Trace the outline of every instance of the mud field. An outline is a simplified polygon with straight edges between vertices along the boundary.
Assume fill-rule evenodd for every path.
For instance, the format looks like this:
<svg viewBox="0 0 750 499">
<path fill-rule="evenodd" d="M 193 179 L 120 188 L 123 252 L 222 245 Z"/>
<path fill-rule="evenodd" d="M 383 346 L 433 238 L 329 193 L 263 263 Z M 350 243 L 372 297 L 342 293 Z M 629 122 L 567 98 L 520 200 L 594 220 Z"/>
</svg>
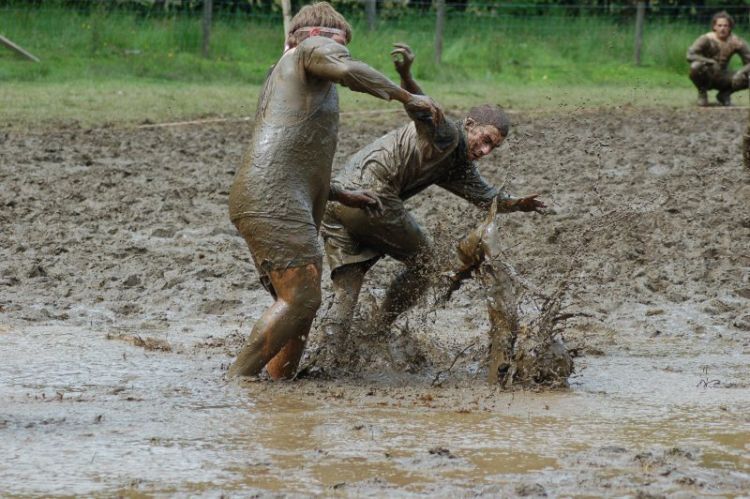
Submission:
<svg viewBox="0 0 750 499">
<path fill-rule="evenodd" d="M 550 290 L 571 261 L 576 261 L 575 283 L 567 303 L 566 343 L 578 354 L 569 390 L 500 392 L 484 382 L 488 320 L 480 285 L 468 282 L 445 307 L 434 305 L 433 295 L 401 321 L 357 376 L 284 382 L 224 380 L 226 368 L 270 298 L 261 289 L 244 244 L 227 218 L 227 192 L 250 132 L 250 122 L 208 123 L 184 126 L 88 129 L 71 125 L 40 131 L 0 130 L 0 352 L 0 494 L 5 495 L 275 495 L 279 493 L 369 496 L 743 496 L 750 490 L 750 174 L 741 164 L 740 144 L 747 111 L 731 109 L 645 111 L 623 108 L 546 114 L 513 114 L 514 126 L 506 145 L 481 162 L 484 176 L 518 194 L 540 193 L 556 213 L 500 215 L 503 257 L 535 284 Z M 409 203 L 440 246 L 449 246 L 484 215 L 445 191 L 433 187 Z M 337 162 L 404 120 L 404 113 L 343 114 Z M 384 259 L 368 275 L 354 327 L 362 329 L 399 265 Z M 416 356 L 396 363 L 387 346 L 404 344 Z"/>
</svg>

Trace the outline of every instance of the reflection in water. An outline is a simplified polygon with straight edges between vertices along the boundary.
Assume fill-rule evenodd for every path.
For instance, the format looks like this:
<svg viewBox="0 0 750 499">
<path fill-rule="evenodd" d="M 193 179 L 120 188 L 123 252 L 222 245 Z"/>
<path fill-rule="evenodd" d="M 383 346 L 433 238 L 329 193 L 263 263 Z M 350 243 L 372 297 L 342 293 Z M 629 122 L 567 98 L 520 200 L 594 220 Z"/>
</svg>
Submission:
<svg viewBox="0 0 750 499">
<path fill-rule="evenodd" d="M 520 482 L 543 483 L 561 493 L 628 491 L 628 477 L 652 473 L 664 493 L 699 480 L 713 480 L 730 493 L 750 484 L 750 435 L 746 410 L 750 397 L 750 355 L 711 355 L 671 357 L 668 370 L 657 359 L 646 357 L 609 357 L 585 359 L 588 365 L 571 392 L 501 394 L 481 384 L 437 389 L 416 382 L 414 388 L 380 386 L 378 395 L 359 386 L 336 383 L 227 383 L 222 380 L 224 356 L 189 353 L 149 352 L 122 342 L 106 341 L 104 333 L 57 328 L 5 332 L 0 339 L 5 356 L 0 368 L 0 449 L 0 488 L 8 494 L 112 494 L 130 491 L 200 493 L 278 491 L 316 493 L 337 490 L 384 494 L 398 490 L 416 493 L 513 492 Z M 739 387 L 696 389 L 702 366 L 709 366 L 711 374 Z"/>
</svg>

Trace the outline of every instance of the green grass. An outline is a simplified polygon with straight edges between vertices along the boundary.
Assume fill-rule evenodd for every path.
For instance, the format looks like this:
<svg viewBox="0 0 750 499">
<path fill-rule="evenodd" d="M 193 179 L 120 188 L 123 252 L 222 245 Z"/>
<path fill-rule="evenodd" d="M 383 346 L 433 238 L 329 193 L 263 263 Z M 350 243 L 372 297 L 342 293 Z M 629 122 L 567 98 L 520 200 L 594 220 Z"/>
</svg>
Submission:
<svg viewBox="0 0 750 499">
<path fill-rule="evenodd" d="M 144 123 L 161 123 L 200 119 L 252 117 L 260 88 L 257 84 L 160 82 L 156 81 L 97 81 L 74 80 L 60 83 L 38 82 L 6 83 L 0 93 L 0 126 L 29 127 L 53 127 L 57 124 L 75 122 L 84 126 L 110 124 L 127 126 Z M 583 109 L 618 106 L 653 107 L 679 107 L 692 105 L 694 96 L 690 89 L 633 85 L 559 85 L 548 82 L 535 85 L 501 84 L 476 81 L 459 85 L 442 82 L 424 82 L 423 87 L 448 110 L 456 115 L 477 104 L 496 103 L 515 111 L 574 112 Z M 369 111 L 397 112 L 398 103 L 386 103 L 372 97 L 342 89 L 340 93 L 342 113 Z"/>
<path fill-rule="evenodd" d="M 210 58 L 201 57 L 201 18 L 183 13 L 149 17 L 120 11 L 87 13 L 68 9 L 0 8 L 0 31 L 41 58 L 41 63 L 26 62 L 0 46 L 0 121 L 22 123 L 77 120 L 84 123 L 166 121 L 208 116 L 251 116 L 258 90 L 269 66 L 280 56 L 283 39 L 280 19 L 273 17 L 217 16 L 213 28 Z M 395 78 L 389 53 L 393 41 L 408 42 L 418 55 L 413 70 L 423 87 L 446 105 L 461 108 L 489 100 L 522 109 L 612 105 L 653 105 L 656 97 L 666 105 L 685 105 L 694 98 L 684 58 L 687 46 L 706 28 L 685 24 L 646 24 L 642 67 L 633 66 L 633 24 L 604 18 L 520 17 L 479 18 L 451 15 L 447 22 L 442 65 L 433 63 L 433 14 L 382 19 L 376 31 L 370 32 L 354 17 L 355 36 L 350 48 L 353 55 Z M 379 108 L 383 103 L 342 90 L 343 107 Z"/>
<path fill-rule="evenodd" d="M 628 83 L 635 77 L 645 82 L 660 84 L 684 79 L 686 48 L 705 28 L 684 24 L 647 24 L 642 67 L 633 67 L 633 23 L 621 23 L 605 18 L 527 17 L 494 17 L 450 16 L 447 24 L 442 67 L 433 63 L 434 19 L 431 14 L 420 17 L 410 16 L 381 21 L 376 31 L 369 32 L 355 19 L 355 36 L 350 48 L 354 55 L 381 70 L 390 70 L 389 48 L 394 41 L 404 41 L 412 45 L 419 57 L 414 73 L 421 79 L 447 81 L 481 80 L 532 83 L 545 79 L 564 84 Z M 200 17 L 183 13 L 148 17 L 121 11 L 94 11 L 89 13 L 59 8 L 34 9 L 16 7 L 0 9 L 0 31 L 42 58 L 42 63 L 35 65 L 18 60 L 7 50 L 0 51 L 0 81 L 61 81 L 82 79 L 119 79 L 128 78 L 191 82 L 213 81 L 247 83 L 260 83 L 267 69 L 280 54 L 283 41 L 280 19 L 272 17 L 218 16 L 213 27 L 210 59 L 201 57 L 201 30 Z"/>
</svg>

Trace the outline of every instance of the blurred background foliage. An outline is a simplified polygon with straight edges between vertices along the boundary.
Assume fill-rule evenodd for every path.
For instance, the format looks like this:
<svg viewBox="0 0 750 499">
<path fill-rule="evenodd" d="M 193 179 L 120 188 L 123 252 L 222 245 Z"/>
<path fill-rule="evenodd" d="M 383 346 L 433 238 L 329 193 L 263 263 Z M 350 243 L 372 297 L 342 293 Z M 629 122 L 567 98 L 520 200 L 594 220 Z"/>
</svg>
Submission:
<svg viewBox="0 0 750 499">
<path fill-rule="evenodd" d="M 685 52 L 695 38 L 710 29 L 709 20 L 717 10 L 728 10 L 738 22 L 734 32 L 742 36 L 748 25 L 750 11 L 747 0 L 656 0 L 647 3 L 641 66 L 633 64 L 636 2 L 595 0 L 447 1 L 446 22 L 441 63 L 434 62 L 436 7 L 430 0 L 378 0 L 376 24 L 367 23 L 364 0 L 331 0 L 353 25 L 355 35 L 350 47 L 352 55 L 395 77 L 389 54 L 392 43 L 402 41 L 410 44 L 418 54 L 414 69 L 417 78 L 443 82 L 476 81 L 498 84 L 548 85 L 558 84 L 687 86 Z M 198 83 L 219 82 L 260 84 L 270 66 L 280 56 L 284 40 L 280 0 L 214 0 L 208 56 L 203 55 L 203 0 L 0 0 L 0 32 L 39 57 L 42 63 L 34 64 L 20 59 L 10 51 L 0 49 L 0 81 L 51 81 L 139 79 Z M 306 2 L 291 0 L 294 11 Z"/>
</svg>

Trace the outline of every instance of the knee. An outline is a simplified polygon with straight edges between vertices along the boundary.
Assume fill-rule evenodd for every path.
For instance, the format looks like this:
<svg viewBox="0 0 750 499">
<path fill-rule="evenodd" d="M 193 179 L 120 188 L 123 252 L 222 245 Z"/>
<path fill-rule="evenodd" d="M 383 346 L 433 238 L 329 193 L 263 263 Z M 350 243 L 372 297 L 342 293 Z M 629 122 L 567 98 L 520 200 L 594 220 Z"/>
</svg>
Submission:
<svg viewBox="0 0 750 499">
<path fill-rule="evenodd" d="M 731 83 L 731 90 L 734 91 L 742 90 L 748 88 L 749 79 L 747 74 L 743 73 L 738 73 L 732 76 Z"/>
<path fill-rule="evenodd" d="M 690 67 L 690 71 L 691 75 L 695 74 L 704 70 L 707 65 L 706 63 L 699 61 L 695 61 L 691 63 Z"/>
<path fill-rule="evenodd" d="M 311 318 L 314 317 L 322 301 L 321 291 L 319 287 L 307 286 L 296 289 L 286 297 L 287 305 L 298 314 Z"/>
<path fill-rule="evenodd" d="M 690 79 L 694 82 L 698 82 L 702 84 L 706 83 L 711 77 L 711 71 L 709 67 L 705 62 L 696 62 L 691 63 L 689 74 Z"/>
</svg>

